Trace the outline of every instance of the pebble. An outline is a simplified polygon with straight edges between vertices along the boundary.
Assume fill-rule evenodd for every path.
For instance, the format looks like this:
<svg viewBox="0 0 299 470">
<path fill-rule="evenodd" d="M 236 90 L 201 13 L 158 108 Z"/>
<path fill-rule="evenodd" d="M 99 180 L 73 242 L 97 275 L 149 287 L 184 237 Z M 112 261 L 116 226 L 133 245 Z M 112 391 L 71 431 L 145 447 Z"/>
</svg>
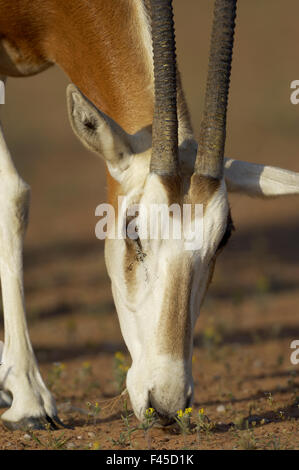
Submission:
<svg viewBox="0 0 299 470">
<path fill-rule="evenodd" d="M 93 432 L 88 432 L 88 437 L 91 438 L 95 438 L 95 433 Z"/>
<path fill-rule="evenodd" d="M 68 450 L 69 449 L 71 449 L 75 448 L 75 444 L 73 442 L 69 442 L 67 445 Z"/>
<path fill-rule="evenodd" d="M 224 405 L 221 405 L 217 406 L 217 412 L 222 413 L 223 413 L 227 410 L 226 409 Z"/>
<path fill-rule="evenodd" d="M 29 434 L 25 434 L 23 437 L 23 439 L 27 440 L 31 440 L 31 436 Z"/>
</svg>

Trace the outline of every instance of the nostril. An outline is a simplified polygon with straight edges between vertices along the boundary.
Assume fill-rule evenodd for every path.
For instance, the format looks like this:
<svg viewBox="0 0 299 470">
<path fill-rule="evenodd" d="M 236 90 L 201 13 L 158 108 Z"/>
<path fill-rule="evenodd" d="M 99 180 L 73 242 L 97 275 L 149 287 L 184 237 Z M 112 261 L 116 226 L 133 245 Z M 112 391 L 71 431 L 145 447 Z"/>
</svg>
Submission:
<svg viewBox="0 0 299 470">
<path fill-rule="evenodd" d="M 192 395 L 189 395 L 187 398 L 185 408 L 189 408 L 191 406 L 192 400 Z"/>
<path fill-rule="evenodd" d="M 149 398 L 148 402 L 149 404 L 149 408 L 153 408 L 159 416 L 160 414 L 160 413 L 158 405 L 153 396 L 152 391 L 149 391 Z"/>
<path fill-rule="evenodd" d="M 151 400 L 151 393 L 149 390 L 148 401 L 148 408 L 154 408 L 154 407 Z"/>
</svg>

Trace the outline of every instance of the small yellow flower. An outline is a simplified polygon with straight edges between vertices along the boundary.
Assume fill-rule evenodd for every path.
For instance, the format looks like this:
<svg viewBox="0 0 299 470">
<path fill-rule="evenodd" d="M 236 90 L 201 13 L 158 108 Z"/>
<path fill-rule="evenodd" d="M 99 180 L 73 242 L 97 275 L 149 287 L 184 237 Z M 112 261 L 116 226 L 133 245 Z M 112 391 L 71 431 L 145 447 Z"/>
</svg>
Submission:
<svg viewBox="0 0 299 470">
<path fill-rule="evenodd" d="M 192 408 L 190 407 L 185 409 L 185 414 L 188 415 L 192 413 Z"/>
<path fill-rule="evenodd" d="M 204 331 L 204 335 L 208 338 L 212 339 L 215 335 L 215 330 L 213 326 L 212 325 L 207 327 L 206 328 Z"/>
<path fill-rule="evenodd" d="M 183 412 L 181 409 L 177 411 L 177 414 L 179 418 L 182 418 L 184 413 Z"/>
<path fill-rule="evenodd" d="M 116 352 L 114 356 L 116 360 L 117 359 L 121 361 L 124 361 L 124 357 L 123 353 L 122 353 L 118 351 L 119 352 Z"/>
<path fill-rule="evenodd" d="M 202 408 L 200 409 L 199 409 L 198 413 L 199 415 L 203 415 L 204 413 L 204 409 Z"/>
<path fill-rule="evenodd" d="M 54 363 L 54 368 L 55 370 L 61 372 L 59 371 L 63 371 L 66 367 L 64 363 L 61 363 L 57 362 L 59 363 Z"/>
<path fill-rule="evenodd" d="M 92 450 L 100 450 L 100 443 L 96 441 L 97 442 L 94 442 L 92 446 Z"/>
<path fill-rule="evenodd" d="M 146 411 L 146 416 L 148 417 L 152 416 L 155 410 L 153 409 L 155 408 L 148 408 Z"/>
<path fill-rule="evenodd" d="M 91 363 L 86 361 L 86 362 L 83 363 L 82 366 L 84 369 L 89 369 L 91 367 Z"/>
</svg>

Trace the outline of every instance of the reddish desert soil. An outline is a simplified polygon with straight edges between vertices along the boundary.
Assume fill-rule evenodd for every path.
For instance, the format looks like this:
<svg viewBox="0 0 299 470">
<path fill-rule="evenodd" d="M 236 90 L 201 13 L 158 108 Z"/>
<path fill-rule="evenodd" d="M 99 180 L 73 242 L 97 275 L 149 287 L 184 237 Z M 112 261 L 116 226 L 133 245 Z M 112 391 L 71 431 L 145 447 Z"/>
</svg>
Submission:
<svg viewBox="0 0 299 470">
<path fill-rule="evenodd" d="M 120 331 L 104 263 L 103 244 L 94 237 L 95 207 L 105 200 L 104 165 L 86 152 L 75 139 L 66 120 L 65 87 L 68 81 L 59 70 L 53 68 L 37 77 L 8 81 L 7 102 L 3 110 L 7 139 L 20 172 L 32 188 L 31 218 L 25 245 L 25 285 L 30 333 L 43 376 L 57 400 L 60 418 L 73 429 L 28 433 L 24 431 L 10 432 L 0 425 L 0 449 L 184 449 L 299 449 L 299 367 L 290 363 L 290 341 L 299 338 L 298 304 L 299 300 L 298 198 L 292 197 L 263 202 L 236 195 L 230 198 L 233 217 L 236 229 L 230 242 L 218 261 L 213 282 L 196 327 L 193 369 L 195 384 L 195 395 L 190 433 L 186 435 L 174 428 L 153 428 L 145 435 L 131 413 L 130 401 L 125 398 L 113 399 L 119 392 L 116 378 L 115 353 L 122 352 L 125 365 L 131 364 Z M 296 0 L 261 2 L 240 2 L 233 70 L 226 154 L 235 158 L 284 166 L 299 172 L 299 108 L 290 104 L 290 82 L 299 78 L 299 62 L 294 60 L 299 6 Z M 207 45 L 211 16 L 211 1 L 189 0 L 190 9 L 186 11 L 185 2 L 176 0 L 178 55 L 196 133 L 199 126 L 207 61 Z M 198 410 L 203 408 L 211 423 L 201 433 L 196 432 L 195 424 Z M 0 339 L 3 339 L 3 323 L 0 323 Z M 121 416 L 128 418 L 127 426 Z"/>
</svg>

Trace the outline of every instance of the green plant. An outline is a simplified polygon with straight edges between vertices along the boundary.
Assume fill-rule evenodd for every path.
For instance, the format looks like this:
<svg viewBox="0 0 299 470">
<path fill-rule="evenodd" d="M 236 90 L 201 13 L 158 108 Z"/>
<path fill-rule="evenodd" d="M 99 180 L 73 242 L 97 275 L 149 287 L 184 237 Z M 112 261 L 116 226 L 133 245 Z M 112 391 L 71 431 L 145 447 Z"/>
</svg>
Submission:
<svg viewBox="0 0 299 470">
<path fill-rule="evenodd" d="M 127 437 L 126 433 L 122 432 L 121 431 L 119 438 L 120 439 L 114 439 L 112 438 L 110 439 L 112 443 L 114 446 L 118 446 L 125 447 L 127 444 Z"/>
<path fill-rule="evenodd" d="M 150 429 L 153 427 L 157 420 L 157 417 L 154 409 L 152 408 L 148 408 L 145 413 L 145 416 L 141 424 L 139 425 L 139 429 L 140 429 L 144 432 L 144 436 L 147 443 L 147 447 L 149 451 L 151 448 L 151 444 Z"/>
<path fill-rule="evenodd" d="M 238 415 L 234 421 L 234 425 L 236 429 L 240 430 L 249 429 L 249 424 L 248 419 L 241 415 Z"/>
<path fill-rule="evenodd" d="M 258 446 L 258 444 L 253 432 L 248 430 L 246 430 L 241 432 L 239 436 L 238 445 L 241 449 L 246 450 L 257 450 Z"/>
<path fill-rule="evenodd" d="M 82 388 L 83 390 L 84 395 L 87 395 L 93 389 L 99 388 L 99 384 L 97 380 L 95 380 L 93 371 L 92 366 L 90 362 L 86 361 L 87 362 L 83 362 L 81 367 L 78 371 L 78 373 L 74 381 L 74 386 L 76 389 L 79 385 L 81 390 Z"/>
<path fill-rule="evenodd" d="M 271 450 L 283 450 L 283 447 L 281 443 L 280 437 L 276 437 L 274 436 L 272 440 L 268 441 L 266 445 L 265 444 L 265 448 L 269 448 Z"/>
<path fill-rule="evenodd" d="M 184 444 L 184 450 L 186 450 L 187 449 L 186 444 L 186 437 L 190 432 L 191 416 L 192 412 L 192 408 L 186 408 L 185 411 L 181 410 L 181 409 L 177 411 L 177 415 L 175 418 L 175 420 L 183 436 Z"/>
<path fill-rule="evenodd" d="M 124 414 L 121 415 L 121 418 L 124 425 L 125 431 L 126 440 L 129 444 L 132 449 L 132 446 L 131 435 L 139 429 L 139 427 L 132 427 L 130 424 L 130 419 L 133 415 L 133 412 L 129 413 L 127 404 L 127 400 L 125 398 L 124 403 Z"/>
<path fill-rule="evenodd" d="M 32 439 L 36 442 L 42 447 L 49 450 L 62 450 L 66 449 L 66 445 L 70 440 L 70 438 L 66 438 L 65 436 L 65 432 L 63 432 L 57 436 L 55 434 L 50 428 L 49 424 L 47 427 L 46 425 L 47 435 L 47 440 L 43 440 L 41 439 L 32 431 L 29 433 Z"/>
<path fill-rule="evenodd" d="M 267 392 L 266 394 L 267 396 L 267 400 L 271 408 L 273 408 L 274 404 L 274 400 L 272 395 L 271 392 Z"/>
<path fill-rule="evenodd" d="M 66 368 L 65 364 L 59 362 L 52 364 L 52 367 L 49 372 L 48 375 L 47 381 L 48 387 L 52 392 L 56 391 L 56 392 L 60 391 L 61 387 L 61 378 L 62 378 Z"/>
<path fill-rule="evenodd" d="M 125 386 L 126 376 L 127 376 L 127 372 L 129 368 L 126 364 L 124 355 L 120 352 L 116 352 L 114 356 L 114 373 L 115 381 L 117 389 L 117 393 L 121 393 L 123 390 Z"/>
<path fill-rule="evenodd" d="M 200 433 L 205 433 L 209 434 L 215 427 L 215 425 L 204 412 L 204 408 L 201 408 L 198 412 L 195 418 L 195 427 L 199 440 Z"/>
<path fill-rule="evenodd" d="M 94 424 L 96 424 L 97 418 L 101 410 L 101 409 L 98 402 L 97 401 L 94 405 L 92 404 L 93 403 L 87 402 L 88 412 L 87 418 L 87 422 L 89 422 L 89 418 L 93 418 L 93 420 Z"/>
</svg>

